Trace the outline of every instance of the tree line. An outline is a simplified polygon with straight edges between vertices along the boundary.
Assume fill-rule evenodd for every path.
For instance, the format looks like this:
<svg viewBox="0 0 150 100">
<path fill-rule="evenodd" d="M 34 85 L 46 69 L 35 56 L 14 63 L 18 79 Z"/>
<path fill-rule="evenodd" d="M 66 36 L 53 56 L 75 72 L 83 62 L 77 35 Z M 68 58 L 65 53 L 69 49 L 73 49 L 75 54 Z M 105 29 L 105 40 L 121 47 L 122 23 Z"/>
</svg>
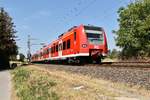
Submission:
<svg viewBox="0 0 150 100">
<path fill-rule="evenodd" d="M 130 4 L 126 7 L 121 7 L 118 11 L 119 16 L 118 20 L 119 24 L 119 29 L 115 31 L 112 32 L 115 33 L 116 37 L 115 39 L 116 41 L 116 45 L 120 47 L 122 49 L 120 53 L 122 59 L 128 59 L 130 58 L 141 59 L 145 57 L 150 57 L 150 0 L 136 0 L 136 1 Z"/>
<path fill-rule="evenodd" d="M 15 41 L 16 36 L 15 35 L 16 31 L 15 28 L 14 30 L 15 26 L 12 20 L 12 19 L 9 15 L 4 9 L 5 8 L 0 8 L 0 68 L 4 67 L 6 67 L 4 68 L 9 67 L 9 62 L 10 58 L 18 53 L 18 48 Z"/>
</svg>

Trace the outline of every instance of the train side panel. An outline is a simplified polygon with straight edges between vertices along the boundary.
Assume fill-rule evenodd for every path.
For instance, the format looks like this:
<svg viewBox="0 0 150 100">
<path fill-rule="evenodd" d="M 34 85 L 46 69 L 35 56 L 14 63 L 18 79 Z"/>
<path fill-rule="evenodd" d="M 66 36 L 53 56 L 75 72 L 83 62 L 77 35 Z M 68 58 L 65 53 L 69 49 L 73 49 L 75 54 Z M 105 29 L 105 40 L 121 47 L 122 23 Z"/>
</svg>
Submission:
<svg viewBox="0 0 150 100">
<path fill-rule="evenodd" d="M 56 40 L 52 42 L 52 43 L 45 47 L 40 50 L 39 52 L 32 56 L 32 61 L 37 61 L 54 60 L 68 60 L 68 59 L 73 61 L 74 60 L 81 57 L 84 57 L 91 58 L 97 61 L 100 59 L 101 59 L 101 57 L 106 55 L 108 51 L 107 48 L 107 44 L 106 35 L 104 31 L 101 27 L 92 26 L 88 26 L 80 25 L 81 26 L 74 27 L 70 30 L 67 32 L 63 34 Z M 83 58 L 85 59 L 87 58 Z"/>
</svg>

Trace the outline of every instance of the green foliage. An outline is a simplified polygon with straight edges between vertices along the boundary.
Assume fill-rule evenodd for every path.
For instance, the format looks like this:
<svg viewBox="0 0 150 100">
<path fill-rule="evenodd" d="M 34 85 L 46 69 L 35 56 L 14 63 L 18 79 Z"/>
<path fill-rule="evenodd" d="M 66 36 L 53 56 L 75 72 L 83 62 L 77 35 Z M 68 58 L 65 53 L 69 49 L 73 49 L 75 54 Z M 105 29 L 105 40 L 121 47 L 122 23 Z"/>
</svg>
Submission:
<svg viewBox="0 0 150 100">
<path fill-rule="evenodd" d="M 139 57 L 150 56 L 150 0 L 138 0 L 128 5 L 127 8 L 125 8 L 121 7 L 118 11 L 119 15 L 119 20 L 118 18 L 119 24 L 119 30 L 113 32 L 115 33 L 117 37 L 116 38 L 117 46 L 118 46 L 122 48 L 122 56 L 127 58 L 128 57 L 135 57 L 135 58 Z"/>
<path fill-rule="evenodd" d="M 13 21 L 12 23 L 12 19 L 6 11 L 2 8 L 0 8 L 0 50 L 4 52 L 2 53 L 6 54 L 4 55 L 8 57 L 8 58 L 12 55 L 16 55 L 17 53 L 17 48 L 16 43 L 14 39 L 15 38 L 17 37 L 15 35 L 16 31 L 14 30 L 14 26 L 15 28 Z"/>
<path fill-rule="evenodd" d="M 23 68 L 18 68 L 17 70 L 13 72 L 14 76 L 13 78 L 16 83 L 19 83 L 27 81 L 30 77 L 30 72 L 26 70 Z"/>
<path fill-rule="evenodd" d="M 120 53 L 120 52 L 115 49 L 114 48 L 111 52 L 109 49 L 109 53 L 108 57 L 112 59 L 114 58 L 118 58 Z"/>
<path fill-rule="evenodd" d="M 13 80 L 15 84 L 15 88 L 17 92 L 17 96 L 22 100 L 58 100 L 59 98 L 57 94 L 53 91 L 52 92 L 51 88 L 56 85 L 56 81 L 55 83 L 52 79 L 51 81 L 48 76 L 44 76 L 44 75 L 38 77 L 33 75 L 35 74 L 33 72 L 31 75 L 31 70 L 28 70 L 24 68 L 19 68 L 14 71 L 11 73 L 15 76 L 13 76 Z"/>
<path fill-rule="evenodd" d="M 24 54 L 20 53 L 19 55 L 20 57 L 20 61 L 24 62 L 25 57 Z"/>
</svg>

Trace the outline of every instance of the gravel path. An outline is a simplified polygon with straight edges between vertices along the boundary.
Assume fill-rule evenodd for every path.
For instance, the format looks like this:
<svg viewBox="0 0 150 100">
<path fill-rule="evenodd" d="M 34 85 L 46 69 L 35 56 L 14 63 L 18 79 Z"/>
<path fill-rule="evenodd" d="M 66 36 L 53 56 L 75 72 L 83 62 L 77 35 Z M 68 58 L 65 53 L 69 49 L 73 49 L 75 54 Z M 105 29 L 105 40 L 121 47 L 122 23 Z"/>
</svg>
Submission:
<svg viewBox="0 0 150 100">
<path fill-rule="evenodd" d="M 11 95 L 11 79 L 9 71 L 8 70 L 6 71 L 0 71 L 0 100 L 10 100 L 11 98 L 10 99 Z"/>
<path fill-rule="evenodd" d="M 101 67 L 81 66 L 73 66 L 65 65 L 67 66 L 63 65 L 42 65 L 42 67 L 45 66 L 46 68 L 50 68 L 53 69 L 69 71 L 74 73 L 78 73 L 86 75 L 89 75 L 93 77 L 100 78 L 113 81 L 115 82 L 119 82 L 128 83 L 132 85 L 140 85 L 140 86 L 145 88 L 149 90 L 150 90 L 150 69 L 133 68 L 129 68 L 119 67 L 120 68 L 115 67 L 111 68 L 113 67 L 105 67 L 101 66 Z M 40 64 L 39 66 L 41 66 Z"/>
</svg>

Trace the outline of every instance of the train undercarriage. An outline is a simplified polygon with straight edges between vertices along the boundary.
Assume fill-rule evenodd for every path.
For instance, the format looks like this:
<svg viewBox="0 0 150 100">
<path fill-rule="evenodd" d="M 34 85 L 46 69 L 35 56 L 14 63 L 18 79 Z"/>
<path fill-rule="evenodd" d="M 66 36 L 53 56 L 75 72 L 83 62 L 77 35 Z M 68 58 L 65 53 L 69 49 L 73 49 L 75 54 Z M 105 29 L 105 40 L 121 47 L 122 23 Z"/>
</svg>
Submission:
<svg viewBox="0 0 150 100">
<path fill-rule="evenodd" d="M 91 51 L 90 49 L 89 56 L 83 56 L 69 57 L 63 59 L 59 59 L 47 60 L 37 61 L 34 63 L 57 63 L 60 64 L 58 63 L 63 64 L 88 64 L 86 63 L 90 64 L 94 64 L 92 63 L 96 64 L 100 64 L 102 59 L 105 57 L 103 56 L 101 51 L 96 49 L 92 49 Z"/>
</svg>

